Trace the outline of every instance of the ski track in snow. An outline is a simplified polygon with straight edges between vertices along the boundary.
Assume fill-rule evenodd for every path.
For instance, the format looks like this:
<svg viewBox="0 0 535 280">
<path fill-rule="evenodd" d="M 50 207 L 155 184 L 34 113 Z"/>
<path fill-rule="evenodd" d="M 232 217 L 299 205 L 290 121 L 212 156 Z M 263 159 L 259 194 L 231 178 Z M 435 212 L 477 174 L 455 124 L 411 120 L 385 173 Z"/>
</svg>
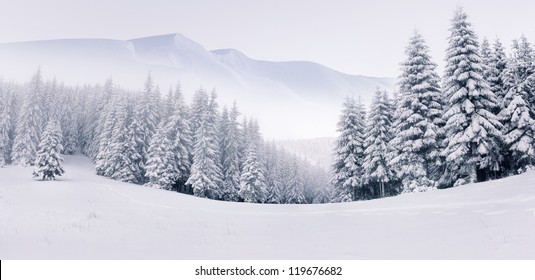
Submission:
<svg viewBox="0 0 535 280">
<path fill-rule="evenodd" d="M 42 182 L 31 179 L 31 168 L 9 167 L 0 169 L 0 259 L 7 259 L 534 259 L 535 253 L 535 172 L 500 180 L 423 193 L 409 194 L 378 200 L 339 204 L 311 205 L 261 205 L 216 201 L 114 181 L 94 174 L 94 168 L 87 158 L 77 155 L 65 157 L 65 176 L 54 182 Z"/>
</svg>

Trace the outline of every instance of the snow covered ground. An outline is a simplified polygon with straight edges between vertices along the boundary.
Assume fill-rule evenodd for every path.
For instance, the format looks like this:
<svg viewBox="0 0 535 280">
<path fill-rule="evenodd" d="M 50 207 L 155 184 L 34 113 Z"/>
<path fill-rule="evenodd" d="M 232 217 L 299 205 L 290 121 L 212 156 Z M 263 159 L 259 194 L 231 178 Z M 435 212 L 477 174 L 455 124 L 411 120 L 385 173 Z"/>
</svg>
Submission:
<svg viewBox="0 0 535 280">
<path fill-rule="evenodd" d="M 500 180 L 425 193 L 412 194 L 372 201 L 322 205 L 259 205 L 213 201 L 114 181 L 94 175 L 94 168 L 87 158 L 78 155 L 66 157 L 65 168 L 67 173 L 59 181 L 51 182 L 32 181 L 30 168 L 11 167 L 0 169 L 0 259 L 535 259 L 535 172 Z"/>
</svg>

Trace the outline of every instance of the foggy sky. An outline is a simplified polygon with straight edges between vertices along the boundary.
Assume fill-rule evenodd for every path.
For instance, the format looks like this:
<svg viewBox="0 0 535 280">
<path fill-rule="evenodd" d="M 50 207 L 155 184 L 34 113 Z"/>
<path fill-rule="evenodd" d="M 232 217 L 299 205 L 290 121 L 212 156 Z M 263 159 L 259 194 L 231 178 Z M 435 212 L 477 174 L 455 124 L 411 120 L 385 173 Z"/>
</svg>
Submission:
<svg viewBox="0 0 535 280">
<path fill-rule="evenodd" d="M 433 60 L 441 65 L 447 42 L 449 23 L 456 6 L 463 6 L 481 39 L 484 35 L 493 41 L 498 36 L 508 48 L 512 40 L 524 33 L 531 42 L 535 42 L 535 1 L 429 1 L 420 0 L 398 1 L 377 0 L 373 1 L 347 0 L 320 1 L 316 0 L 227 0 L 223 1 L 211 0 L 186 1 L 182 0 L 156 0 L 150 1 L 128 0 L 102 1 L 62 0 L 0 0 L 0 42 L 28 41 L 67 38 L 93 38 L 126 39 L 178 32 L 198 42 L 209 50 L 221 48 L 237 48 L 252 58 L 277 61 L 290 60 L 311 60 L 350 74 L 394 77 L 399 75 L 399 64 L 404 58 L 404 49 L 410 35 L 417 29 L 423 34 L 431 48 Z"/>
</svg>

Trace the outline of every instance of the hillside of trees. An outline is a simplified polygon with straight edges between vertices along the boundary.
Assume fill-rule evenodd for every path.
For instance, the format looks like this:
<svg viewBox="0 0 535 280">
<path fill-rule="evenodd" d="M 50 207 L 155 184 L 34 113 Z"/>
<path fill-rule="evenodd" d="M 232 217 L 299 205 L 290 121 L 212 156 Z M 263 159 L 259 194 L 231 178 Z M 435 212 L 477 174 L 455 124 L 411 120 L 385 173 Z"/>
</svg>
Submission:
<svg viewBox="0 0 535 280">
<path fill-rule="evenodd" d="M 402 62 L 397 92 L 389 96 L 386 92 L 378 90 L 367 112 L 361 102 L 349 97 L 344 104 L 338 127 L 339 135 L 336 142 L 333 184 L 333 201 L 351 201 L 391 196 L 406 192 L 418 192 L 438 188 L 445 188 L 506 177 L 520 173 L 533 168 L 535 153 L 535 51 L 524 35 L 513 42 L 510 54 L 506 55 L 502 42 L 498 38 L 491 44 L 484 38 L 480 44 L 477 36 L 463 9 L 457 9 L 451 23 L 444 74 L 440 77 L 430 56 L 428 47 L 422 35 L 417 32 L 411 37 L 405 51 L 407 59 Z"/>
<path fill-rule="evenodd" d="M 328 172 L 312 166 L 305 161 L 280 149 L 273 143 L 264 141 L 259 132 L 259 125 L 256 120 L 240 116 L 237 106 L 219 108 L 215 91 L 209 92 L 200 88 L 194 95 L 192 104 L 186 104 L 178 83 L 164 98 L 148 75 L 143 91 L 137 92 L 122 90 L 109 79 L 104 85 L 66 86 L 54 80 L 44 82 L 39 69 L 28 84 L 2 83 L 0 93 L 0 165 L 35 166 L 34 176 L 48 181 L 69 170 L 61 170 L 61 154 L 72 154 L 79 151 L 91 158 L 94 163 L 97 174 L 117 180 L 219 200 L 261 203 L 321 203 L 329 201 L 328 189 Z"/>
</svg>

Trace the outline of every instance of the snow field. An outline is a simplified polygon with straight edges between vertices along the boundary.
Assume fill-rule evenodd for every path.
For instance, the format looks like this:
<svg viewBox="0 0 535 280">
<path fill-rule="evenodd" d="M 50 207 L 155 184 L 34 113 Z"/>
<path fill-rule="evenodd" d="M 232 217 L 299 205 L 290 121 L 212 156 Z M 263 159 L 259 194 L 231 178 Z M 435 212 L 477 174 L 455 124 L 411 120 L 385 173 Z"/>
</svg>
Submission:
<svg viewBox="0 0 535 280">
<path fill-rule="evenodd" d="M 501 180 L 421 193 L 408 194 L 377 200 L 337 204 L 309 205 L 264 205 L 215 201 L 116 181 L 95 175 L 93 164 L 82 155 L 65 156 L 65 174 L 57 181 L 36 181 L 31 179 L 31 168 L 9 167 L 0 169 L 0 259 L 531 259 L 535 258 L 535 173 L 531 172 Z"/>
</svg>

